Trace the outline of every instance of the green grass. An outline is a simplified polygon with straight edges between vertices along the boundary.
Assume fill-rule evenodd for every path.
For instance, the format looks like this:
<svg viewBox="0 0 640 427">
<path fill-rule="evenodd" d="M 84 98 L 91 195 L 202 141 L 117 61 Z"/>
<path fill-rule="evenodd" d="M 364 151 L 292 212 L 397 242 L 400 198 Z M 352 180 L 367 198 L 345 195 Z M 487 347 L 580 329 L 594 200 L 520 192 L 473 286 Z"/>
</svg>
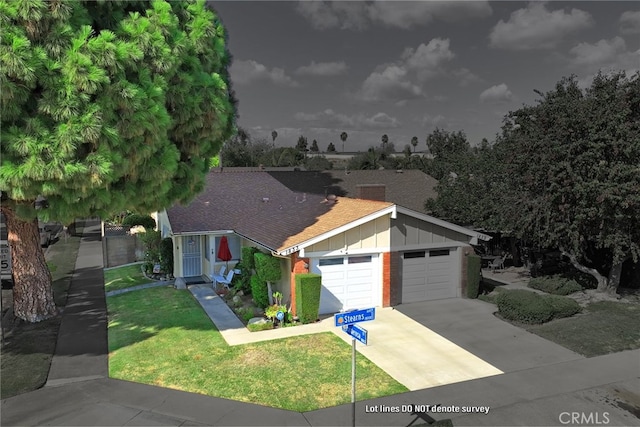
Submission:
<svg viewBox="0 0 640 427">
<path fill-rule="evenodd" d="M 296 411 L 307 411 L 350 402 L 351 379 L 351 347 L 332 333 L 313 334 L 239 346 L 228 346 L 191 294 L 171 288 L 151 288 L 139 292 L 123 294 L 107 298 L 109 317 L 109 369 L 111 377 L 235 400 L 249 402 Z M 359 353 L 357 357 L 358 400 L 367 399 L 400 393 L 408 390 Z"/>
<path fill-rule="evenodd" d="M 582 314 L 571 318 L 555 320 L 546 324 L 526 327 L 529 331 L 572 350 L 587 357 L 592 357 L 632 349 L 640 348 L 640 305 L 628 303 L 604 301 L 589 304 Z"/>
<path fill-rule="evenodd" d="M 104 271 L 105 283 L 105 291 L 111 291 L 118 290 L 138 285 L 149 283 L 152 281 L 145 277 L 142 272 L 140 264 L 132 265 L 110 269 Z"/>
</svg>

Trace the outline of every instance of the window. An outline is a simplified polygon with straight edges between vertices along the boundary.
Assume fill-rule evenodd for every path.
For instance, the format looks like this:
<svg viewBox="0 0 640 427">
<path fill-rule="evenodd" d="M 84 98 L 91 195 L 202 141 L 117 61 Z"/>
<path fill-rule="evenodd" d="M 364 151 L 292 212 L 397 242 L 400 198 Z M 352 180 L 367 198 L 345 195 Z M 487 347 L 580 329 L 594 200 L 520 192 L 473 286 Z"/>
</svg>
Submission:
<svg viewBox="0 0 640 427">
<path fill-rule="evenodd" d="M 319 261 L 319 266 L 323 266 L 340 265 L 344 264 L 344 258 L 340 257 L 341 258 L 321 258 Z"/>
<path fill-rule="evenodd" d="M 241 240 L 239 236 L 235 235 L 226 235 L 229 248 L 232 255 L 232 261 L 239 261 L 241 256 Z M 222 236 L 215 236 L 215 261 L 219 262 L 224 261 L 216 257 L 219 251 L 220 243 Z"/>
<path fill-rule="evenodd" d="M 445 249 L 443 250 L 433 250 L 429 251 L 429 256 L 432 257 L 444 256 L 448 256 L 450 252 L 449 249 Z"/>
<path fill-rule="evenodd" d="M 348 263 L 351 264 L 363 263 L 367 263 L 371 262 L 372 258 L 371 256 L 356 256 L 352 257 L 348 257 Z"/>
<path fill-rule="evenodd" d="M 408 252 L 404 253 L 404 259 L 423 258 L 425 258 L 425 251 L 417 251 L 415 252 Z"/>
</svg>

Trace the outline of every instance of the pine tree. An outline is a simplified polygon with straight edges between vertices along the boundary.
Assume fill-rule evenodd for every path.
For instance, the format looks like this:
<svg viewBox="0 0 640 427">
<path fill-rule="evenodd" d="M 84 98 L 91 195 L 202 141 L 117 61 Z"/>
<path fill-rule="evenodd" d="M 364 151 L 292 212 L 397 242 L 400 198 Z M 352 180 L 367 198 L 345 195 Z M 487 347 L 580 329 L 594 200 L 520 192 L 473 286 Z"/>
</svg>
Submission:
<svg viewBox="0 0 640 427">
<path fill-rule="evenodd" d="M 27 0 L 0 0 L 0 56 L 2 63 L 0 71 L 1 153 L 0 188 L 2 195 L 2 212 L 6 217 L 13 263 L 15 315 L 32 323 L 56 315 L 49 274 L 39 244 L 36 217 L 68 223 L 77 217 L 108 216 L 126 209 L 147 212 L 166 207 L 176 202 L 186 202 L 202 189 L 210 158 L 219 152 L 222 143 L 233 133 L 236 111 L 227 70 L 230 60 L 226 45 L 226 32 L 213 10 L 207 8 L 204 1 L 154 2 L 140 1 L 96 2 Z M 35 201 L 38 196 L 46 197 L 48 208 L 36 212 Z"/>
</svg>

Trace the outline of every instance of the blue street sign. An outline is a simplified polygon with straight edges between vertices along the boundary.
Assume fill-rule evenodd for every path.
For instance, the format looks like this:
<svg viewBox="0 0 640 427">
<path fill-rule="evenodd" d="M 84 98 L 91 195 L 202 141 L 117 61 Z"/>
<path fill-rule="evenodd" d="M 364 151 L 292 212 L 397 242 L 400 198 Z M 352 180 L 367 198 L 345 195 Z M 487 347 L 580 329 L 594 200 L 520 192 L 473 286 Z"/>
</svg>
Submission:
<svg viewBox="0 0 640 427">
<path fill-rule="evenodd" d="M 363 328 L 355 324 L 350 325 L 346 325 L 342 327 L 343 331 L 347 332 L 352 337 L 366 345 L 367 344 L 368 332 Z"/>
<path fill-rule="evenodd" d="M 366 321 L 370 321 L 375 319 L 375 308 L 367 308 L 369 309 L 356 310 L 343 313 L 338 313 L 334 315 L 335 323 L 335 327 L 353 324 L 359 322 Z"/>
</svg>

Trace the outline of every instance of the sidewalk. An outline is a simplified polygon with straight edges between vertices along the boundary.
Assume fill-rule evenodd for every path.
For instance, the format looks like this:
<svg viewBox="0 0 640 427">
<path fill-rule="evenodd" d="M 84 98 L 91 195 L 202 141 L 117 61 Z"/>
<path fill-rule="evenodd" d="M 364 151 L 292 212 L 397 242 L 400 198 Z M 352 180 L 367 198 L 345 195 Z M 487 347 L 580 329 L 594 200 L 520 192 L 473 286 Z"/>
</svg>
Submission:
<svg viewBox="0 0 640 427">
<path fill-rule="evenodd" d="M 342 426 L 351 424 L 351 404 L 300 413 L 108 378 L 107 355 L 106 306 L 103 285 L 101 250 L 99 232 L 90 225 L 83 236 L 67 305 L 60 330 L 58 346 L 47 385 L 38 390 L 1 401 L 0 424 L 4 426 L 48 425 L 65 426 L 114 426 L 137 425 L 191 426 Z M 592 358 L 575 360 L 376 399 L 360 401 L 356 403 L 356 424 L 364 426 L 404 426 L 429 423 L 436 419 L 452 418 L 454 425 L 490 425 L 499 426 L 526 425 L 549 426 L 562 425 L 561 413 L 570 412 L 605 415 L 610 426 L 627 426 L 640 425 L 640 419 L 631 412 L 635 409 L 627 403 L 640 398 L 640 349 Z M 481 405 L 490 407 L 489 414 L 442 413 L 372 412 L 376 405 L 397 407 L 408 405 Z"/>
</svg>

